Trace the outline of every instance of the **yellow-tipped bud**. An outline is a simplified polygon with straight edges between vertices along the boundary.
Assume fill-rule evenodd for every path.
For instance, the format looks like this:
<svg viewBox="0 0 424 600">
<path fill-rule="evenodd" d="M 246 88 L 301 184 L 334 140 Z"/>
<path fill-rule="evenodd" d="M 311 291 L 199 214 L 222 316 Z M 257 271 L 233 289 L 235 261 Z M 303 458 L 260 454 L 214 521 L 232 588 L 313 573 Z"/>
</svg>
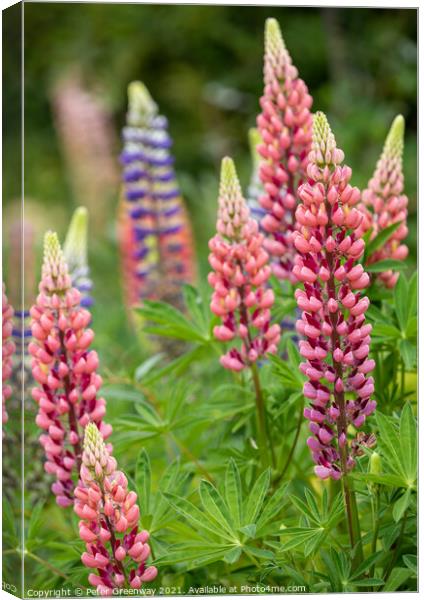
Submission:
<svg viewBox="0 0 424 600">
<path fill-rule="evenodd" d="M 156 114 L 158 110 L 157 106 L 144 83 L 137 81 L 129 83 L 128 90 L 128 123 L 135 126 L 142 125 L 150 118 Z"/>
</svg>

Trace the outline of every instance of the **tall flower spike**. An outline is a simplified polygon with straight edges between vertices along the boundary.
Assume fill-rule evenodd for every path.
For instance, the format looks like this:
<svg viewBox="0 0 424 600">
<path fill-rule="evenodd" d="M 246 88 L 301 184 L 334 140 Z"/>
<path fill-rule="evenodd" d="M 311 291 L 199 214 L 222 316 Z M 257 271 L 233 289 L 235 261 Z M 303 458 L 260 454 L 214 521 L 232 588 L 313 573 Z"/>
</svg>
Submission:
<svg viewBox="0 0 424 600">
<path fill-rule="evenodd" d="M 11 387 L 7 383 L 12 373 L 12 356 L 15 351 L 15 345 L 11 338 L 13 327 L 13 309 L 9 303 L 5 291 L 5 286 L 3 282 L 2 287 L 2 423 L 5 424 L 8 420 L 8 416 L 6 408 L 6 401 L 11 395 Z"/>
<path fill-rule="evenodd" d="M 259 175 L 265 190 L 258 200 L 266 213 L 261 222 L 263 229 L 268 235 L 264 247 L 274 259 L 273 268 L 275 274 L 278 278 L 297 283 L 292 271 L 295 252 L 291 235 L 296 226 L 295 213 L 298 201 L 297 192 L 299 184 L 306 180 L 306 170 L 311 142 L 312 117 L 310 111 L 312 99 L 303 80 L 298 77 L 298 73 L 285 46 L 278 23 L 275 19 L 267 19 L 265 29 L 264 93 L 260 100 L 261 112 L 257 118 L 257 124 L 262 141 L 258 146 L 258 151 L 262 158 L 259 170 Z"/>
<path fill-rule="evenodd" d="M 363 229 L 372 227 L 371 239 L 373 239 L 377 234 L 397 222 L 399 226 L 382 247 L 373 253 L 367 261 L 368 265 L 382 260 L 389 259 L 404 260 L 408 254 L 408 247 L 400 242 L 406 238 L 408 233 L 407 222 L 407 214 L 408 198 L 403 193 L 404 183 L 402 168 L 402 160 L 404 141 L 404 119 L 402 115 L 398 115 L 393 122 L 386 140 L 382 154 L 378 162 L 373 176 L 369 182 L 367 189 L 363 191 L 362 197 L 365 208 L 365 216 Z M 390 270 L 377 275 L 386 287 L 393 288 L 398 278 L 398 274 Z"/>
<path fill-rule="evenodd" d="M 86 550 L 82 556 L 82 562 L 86 567 L 97 570 L 97 574 L 90 572 L 89 579 L 90 584 L 96 587 L 99 595 L 112 595 L 114 590 L 128 587 L 139 590 L 144 582 L 152 581 L 158 573 L 155 566 L 145 566 L 150 553 L 150 548 L 148 544 L 149 534 L 146 530 L 138 531 L 139 511 L 136 493 L 128 490 L 128 481 L 124 474 L 117 470 L 116 460 L 110 455 L 100 432 L 94 423 L 89 423 L 85 429 L 80 481 L 75 491 L 75 498 L 74 510 L 80 518 L 79 527 L 80 538 L 86 543 Z"/>
<path fill-rule="evenodd" d="M 74 197 L 89 208 L 91 216 L 91 227 L 95 233 L 102 235 L 105 230 L 105 225 L 108 212 L 104 207 L 112 201 L 119 179 L 119 174 L 114 156 L 115 136 L 111 116 L 100 98 L 84 87 L 82 79 L 77 73 L 66 73 L 55 86 L 52 97 L 53 109 L 60 142 L 69 172 Z M 99 211 L 99 202 L 103 208 Z"/>
<path fill-rule="evenodd" d="M 307 442 L 316 463 L 315 472 L 319 477 L 338 479 L 354 467 L 355 457 L 362 452 L 361 446 L 372 444 L 374 437 L 359 433 L 354 441 L 349 440 L 350 426 L 359 429 L 375 408 L 376 402 L 371 399 L 374 389 L 374 379 L 368 374 L 374 369 L 374 361 L 368 358 L 372 326 L 366 323 L 365 315 L 370 300 L 360 292 L 369 285 L 369 278 L 359 261 L 364 251 L 364 241 L 360 238 L 362 215 L 357 206 L 360 199 L 360 191 L 349 184 L 351 169 L 341 164 L 345 155 L 337 146 L 324 113 L 317 113 L 314 118 L 312 149 L 309 156 L 308 177 L 312 181 L 299 187 L 300 203 L 295 214 L 300 227 L 293 236 L 298 253 L 294 273 L 303 284 L 303 289 L 297 289 L 295 294 L 298 306 L 303 312 L 296 326 L 298 333 L 306 338 L 299 343 L 300 353 L 306 359 L 299 367 L 308 379 L 304 386 L 304 393 L 312 405 L 305 409 L 305 416 L 310 422 L 311 435 Z"/>
<path fill-rule="evenodd" d="M 81 306 L 89 307 L 93 304 L 93 300 L 91 296 L 92 282 L 90 278 L 90 271 L 88 265 L 87 254 L 88 210 L 84 207 L 80 207 L 75 210 L 69 226 L 64 245 L 64 254 L 71 278 L 72 284 L 81 294 Z"/>
<path fill-rule="evenodd" d="M 169 151 L 172 141 L 168 133 L 166 118 L 158 114 L 158 109 L 146 88 L 141 82 L 132 82 L 129 87 L 129 107 L 127 117 L 127 125 L 123 131 L 125 145 L 121 158 L 124 168 L 123 176 L 127 213 L 133 228 L 133 247 L 121 240 L 121 247 L 129 255 L 125 260 L 126 264 L 136 263 L 133 279 L 137 291 L 136 296 L 139 301 L 145 298 L 158 298 L 179 302 L 181 284 L 192 281 L 194 277 L 194 260 L 191 228 L 184 203 L 180 193 L 173 168 L 173 158 Z"/>
<path fill-rule="evenodd" d="M 99 363 L 97 353 L 89 348 L 95 334 L 87 327 L 91 320 L 90 312 L 80 306 L 81 293 L 71 285 L 71 279 L 56 233 L 46 232 L 44 244 L 44 259 L 38 297 L 31 311 L 33 340 L 29 345 L 28 350 L 32 357 L 32 373 L 39 386 L 33 388 L 32 394 L 38 405 L 37 425 L 46 432 L 39 437 L 46 456 L 45 470 L 57 479 L 51 487 L 58 504 L 64 507 L 73 504 L 74 483 L 80 471 L 83 431 L 90 420 L 98 426 L 103 437 L 107 438 L 113 429 L 103 421 L 106 408 L 106 401 L 98 395 L 102 380 L 96 371 Z"/>
<path fill-rule="evenodd" d="M 276 324 L 271 325 L 271 315 L 270 310 L 274 302 L 274 293 L 265 287 L 271 273 L 268 263 L 269 256 L 263 247 L 264 236 L 258 231 L 258 223 L 250 217 L 248 206 L 243 198 L 233 161 L 229 157 L 222 160 L 218 208 L 217 233 L 209 242 L 210 253 L 209 261 L 213 271 L 207 278 L 214 291 L 211 303 L 212 312 L 222 318 L 222 325 L 214 327 L 214 336 L 221 341 L 229 341 L 239 337 L 241 341 L 241 349 L 234 347 L 221 358 L 221 365 L 228 369 L 238 371 L 254 363 L 267 353 L 276 353 L 280 335 L 280 327 Z"/>
</svg>

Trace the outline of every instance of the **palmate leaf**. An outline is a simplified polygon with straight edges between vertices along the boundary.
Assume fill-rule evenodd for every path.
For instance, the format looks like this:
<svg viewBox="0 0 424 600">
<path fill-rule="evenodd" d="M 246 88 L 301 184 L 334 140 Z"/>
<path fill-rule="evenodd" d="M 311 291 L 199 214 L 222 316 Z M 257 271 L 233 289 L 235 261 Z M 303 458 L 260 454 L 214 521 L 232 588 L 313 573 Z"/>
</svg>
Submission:
<svg viewBox="0 0 424 600">
<path fill-rule="evenodd" d="M 143 380 L 143 385 L 149 386 L 154 383 L 161 380 L 165 377 L 171 374 L 175 376 L 178 376 L 185 372 L 192 363 L 209 358 L 210 354 L 210 347 L 207 345 L 196 345 L 196 346 L 187 351 L 176 358 L 163 367 L 154 369 L 151 373 L 146 375 Z"/>
<path fill-rule="evenodd" d="M 393 508 L 393 517 L 395 522 L 399 522 L 403 516 L 409 505 L 411 497 L 411 490 L 407 489 L 398 500 L 394 503 Z"/>
<path fill-rule="evenodd" d="M 220 524 L 219 524 L 207 514 L 199 509 L 193 504 L 184 498 L 168 492 L 164 492 L 163 494 L 175 511 L 185 518 L 196 530 L 205 531 L 210 535 L 211 533 L 213 537 L 221 537 L 230 541 L 230 543 L 234 541 L 234 537 L 230 535 L 226 529 Z"/>
<path fill-rule="evenodd" d="M 388 270 L 401 271 L 408 269 L 408 264 L 403 261 L 391 259 L 386 259 L 371 264 L 366 266 L 366 271 L 370 273 L 376 273 L 388 271 Z"/>
<path fill-rule="evenodd" d="M 236 529 L 240 528 L 243 517 L 242 512 L 242 490 L 240 474 L 234 459 L 230 459 L 226 470 L 225 479 L 225 498 L 231 517 L 233 524 Z"/>
<path fill-rule="evenodd" d="M 138 366 L 134 374 L 134 379 L 138 382 L 143 382 L 143 379 L 164 359 L 166 355 L 161 352 L 151 356 Z"/>
<path fill-rule="evenodd" d="M 142 516 L 150 514 L 150 503 L 151 481 L 151 470 L 149 457 L 145 449 L 143 447 L 137 459 L 135 474 L 135 482 L 138 493 L 139 502 Z"/>
<path fill-rule="evenodd" d="M 202 331 L 205 337 L 209 336 L 211 328 L 211 314 L 209 307 L 205 306 L 205 303 L 202 297 L 196 288 L 188 284 L 184 284 L 182 288 L 185 305 L 189 314 L 199 330 Z"/>
<path fill-rule="evenodd" d="M 188 563 L 188 569 L 192 569 L 204 565 L 221 560 L 230 552 L 234 550 L 234 546 L 230 544 L 225 544 L 207 541 L 209 542 L 188 542 L 174 545 L 168 548 L 165 555 L 155 560 L 155 565 L 159 567 L 167 565 L 174 565 L 177 563 Z"/>
<path fill-rule="evenodd" d="M 395 567 L 391 573 L 389 577 L 382 590 L 384 592 L 392 592 L 398 590 L 400 586 L 404 584 L 412 575 L 413 577 L 413 572 L 409 568 L 399 567 Z"/>
<path fill-rule="evenodd" d="M 407 339 L 401 339 L 399 343 L 399 348 L 402 359 L 407 370 L 412 370 L 416 363 L 417 355 L 416 346 Z"/>
<path fill-rule="evenodd" d="M 182 491 L 189 477 L 188 474 L 181 473 L 180 468 L 180 461 L 178 457 L 167 467 L 159 482 L 159 492 L 155 495 L 153 516 L 151 526 L 151 532 L 155 531 L 163 527 L 173 519 L 172 514 L 169 510 L 169 504 L 161 492 L 171 492 L 171 491 L 177 495 Z"/>
<path fill-rule="evenodd" d="M 416 423 L 411 406 L 408 402 L 404 407 L 401 414 L 399 432 L 399 437 L 402 442 L 400 445 L 400 450 L 404 471 L 408 479 L 415 480 L 417 475 L 417 430 Z"/>
<path fill-rule="evenodd" d="M 210 338 L 200 329 L 196 323 L 189 321 L 185 315 L 171 305 L 164 302 L 145 300 L 142 307 L 133 309 L 138 313 L 150 324 L 143 327 L 144 332 L 189 342 L 207 342 Z"/>
<path fill-rule="evenodd" d="M 302 527 L 293 527 L 281 530 L 279 534 L 283 538 L 288 537 L 289 539 L 281 544 L 280 549 L 281 552 L 286 552 L 294 549 L 300 546 L 305 556 L 307 556 L 322 544 L 327 534 L 322 528 Z"/>
<path fill-rule="evenodd" d="M 218 525 L 226 530 L 231 537 L 238 538 L 232 526 L 231 516 L 225 502 L 218 491 L 213 484 L 205 480 L 201 480 L 199 488 L 199 492 L 202 504 L 206 512 L 216 521 Z"/>
<path fill-rule="evenodd" d="M 257 479 L 244 505 L 244 524 L 255 523 L 270 484 L 270 469 L 266 469 Z"/>
<path fill-rule="evenodd" d="M 408 300 L 408 283 L 403 273 L 399 277 L 394 290 L 394 299 L 395 309 L 400 330 L 405 332 L 407 324 L 409 311 Z"/>
<path fill-rule="evenodd" d="M 379 431 L 379 444 L 388 471 L 398 477 L 402 477 L 403 481 L 404 487 L 411 488 L 415 487 L 417 475 L 417 432 L 416 423 L 410 404 L 406 403 L 401 414 L 399 427 L 396 427 L 394 421 L 381 413 L 376 413 L 376 418 Z"/>
<path fill-rule="evenodd" d="M 279 487 L 275 493 L 266 501 L 257 522 L 257 530 L 260 535 L 261 530 L 267 526 L 278 514 L 282 509 L 286 503 L 287 499 L 287 494 L 288 482 Z"/>
<path fill-rule="evenodd" d="M 279 378 L 283 386 L 289 389 L 297 391 L 303 390 L 303 386 L 306 379 L 299 370 L 298 366 L 300 361 L 296 364 L 284 360 L 277 355 L 268 355 L 274 375 Z M 287 345 L 289 356 L 294 348 L 294 344 L 290 341 Z"/>
<path fill-rule="evenodd" d="M 375 483 L 391 487 L 408 487 L 403 477 L 392 474 L 384 474 L 378 475 L 369 473 L 361 472 L 353 472 L 350 476 L 354 479 L 365 481 L 371 483 Z"/>
</svg>

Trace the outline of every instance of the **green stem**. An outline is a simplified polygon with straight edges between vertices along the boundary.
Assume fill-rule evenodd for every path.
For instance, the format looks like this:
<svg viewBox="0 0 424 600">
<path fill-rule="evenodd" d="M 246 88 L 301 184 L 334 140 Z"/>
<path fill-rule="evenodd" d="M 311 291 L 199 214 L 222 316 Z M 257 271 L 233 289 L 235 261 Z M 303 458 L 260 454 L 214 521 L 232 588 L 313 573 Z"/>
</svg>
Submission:
<svg viewBox="0 0 424 600">
<path fill-rule="evenodd" d="M 290 451 L 287 458 L 284 466 L 280 474 L 274 483 L 276 485 L 283 479 L 286 472 L 288 468 L 291 463 L 297 444 L 300 434 L 302 424 L 304 420 L 303 413 L 304 401 L 302 400 L 295 434 Z"/>
<path fill-rule="evenodd" d="M 374 507 L 374 500 L 372 500 L 373 514 L 373 520 L 374 526 L 372 542 L 371 547 L 371 555 L 375 554 L 376 550 L 380 524 L 380 519 L 379 515 L 380 511 L 380 487 L 378 484 L 376 487 L 376 495 L 375 510 Z M 374 563 L 370 570 L 370 578 L 374 577 L 375 565 Z"/>
<path fill-rule="evenodd" d="M 71 578 L 47 561 L 29 551 L 26 551 L 25 554 L 30 558 L 42 565 L 47 569 L 54 573 L 58 576 L 64 579 L 64 580 L 71 581 Z M 87 589 L 84 585 L 79 586 L 83 589 Z"/>
<path fill-rule="evenodd" d="M 214 483 L 214 480 L 211 474 L 207 471 L 196 457 L 181 441 L 177 439 L 173 432 L 169 431 L 168 434 L 174 443 L 178 446 L 182 453 L 186 455 L 197 467 L 202 474 L 207 478 L 210 483 Z"/>
<path fill-rule="evenodd" d="M 255 390 L 255 395 L 257 414 L 258 433 L 261 457 L 264 468 L 269 464 L 267 453 L 267 446 L 269 446 L 272 464 L 274 468 L 276 463 L 274 450 L 272 441 L 269 433 L 266 414 L 265 404 L 260 383 L 258 371 L 256 363 L 252 363 L 250 366 Z"/>
<path fill-rule="evenodd" d="M 398 558 L 401 546 L 402 540 L 406 525 L 408 511 L 406 510 L 403 517 L 400 532 L 398 537 L 396 543 L 391 560 L 384 576 L 384 580 L 387 582 L 390 575 L 396 563 L 397 558 Z"/>
<path fill-rule="evenodd" d="M 352 564 L 355 570 L 363 561 L 364 557 L 358 513 L 355 490 L 347 473 L 342 476 L 342 483 L 344 495 L 346 511 L 346 515 L 348 526 L 350 541 L 353 552 L 353 559 Z"/>
<path fill-rule="evenodd" d="M 401 401 L 404 402 L 405 390 L 405 374 L 406 376 L 405 369 L 405 365 L 402 359 L 401 364 Z"/>
</svg>

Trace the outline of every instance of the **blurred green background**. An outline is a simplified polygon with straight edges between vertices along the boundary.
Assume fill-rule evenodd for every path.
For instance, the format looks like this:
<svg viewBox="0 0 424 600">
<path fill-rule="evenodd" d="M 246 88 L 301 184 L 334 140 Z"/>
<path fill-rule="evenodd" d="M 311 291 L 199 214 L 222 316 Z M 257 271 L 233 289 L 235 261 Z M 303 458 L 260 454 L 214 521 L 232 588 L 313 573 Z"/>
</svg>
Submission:
<svg viewBox="0 0 424 600">
<path fill-rule="evenodd" d="M 353 183 L 363 187 L 371 176 L 392 119 L 399 112 L 406 118 L 405 187 L 410 200 L 410 266 L 416 262 L 416 239 L 417 151 L 416 147 L 417 51 L 417 14 L 415 10 L 287 8 L 274 7 L 76 4 L 35 3 L 25 5 L 25 196 L 33 201 L 46 228 L 55 228 L 63 238 L 69 217 L 77 204 L 54 123 L 50 94 L 56 82 L 67 70 L 78 68 L 87 89 L 96 92 L 110 113 L 115 135 L 116 164 L 119 170 L 120 130 L 125 121 L 127 83 L 134 79 L 143 79 L 168 120 L 174 143 L 177 173 L 194 223 L 202 283 L 207 271 L 207 240 L 214 232 L 218 169 L 221 158 L 227 153 L 235 158 L 244 187 L 248 184 L 251 166 L 246 131 L 255 124 L 262 87 L 263 36 L 264 22 L 269 15 L 277 18 L 293 60 L 314 98 L 314 108 L 327 112 L 338 142 L 353 170 Z M 140 361 L 139 352 L 134 352 L 133 338 L 126 324 L 119 284 L 119 269 L 114 227 L 119 185 L 107 198 L 99 198 L 95 210 L 106 214 L 106 228 L 90 237 L 90 260 L 95 288 L 94 322 L 103 321 L 97 331 L 97 343 L 102 349 L 104 364 L 115 368 Z M 12 51 L 19 48 L 19 36 L 10 39 L 5 62 L 5 100 L 9 108 L 4 151 L 9 158 L 4 175 L 5 202 L 15 201 L 19 191 L 17 161 L 19 110 L 17 76 L 20 67 Z"/>
</svg>

